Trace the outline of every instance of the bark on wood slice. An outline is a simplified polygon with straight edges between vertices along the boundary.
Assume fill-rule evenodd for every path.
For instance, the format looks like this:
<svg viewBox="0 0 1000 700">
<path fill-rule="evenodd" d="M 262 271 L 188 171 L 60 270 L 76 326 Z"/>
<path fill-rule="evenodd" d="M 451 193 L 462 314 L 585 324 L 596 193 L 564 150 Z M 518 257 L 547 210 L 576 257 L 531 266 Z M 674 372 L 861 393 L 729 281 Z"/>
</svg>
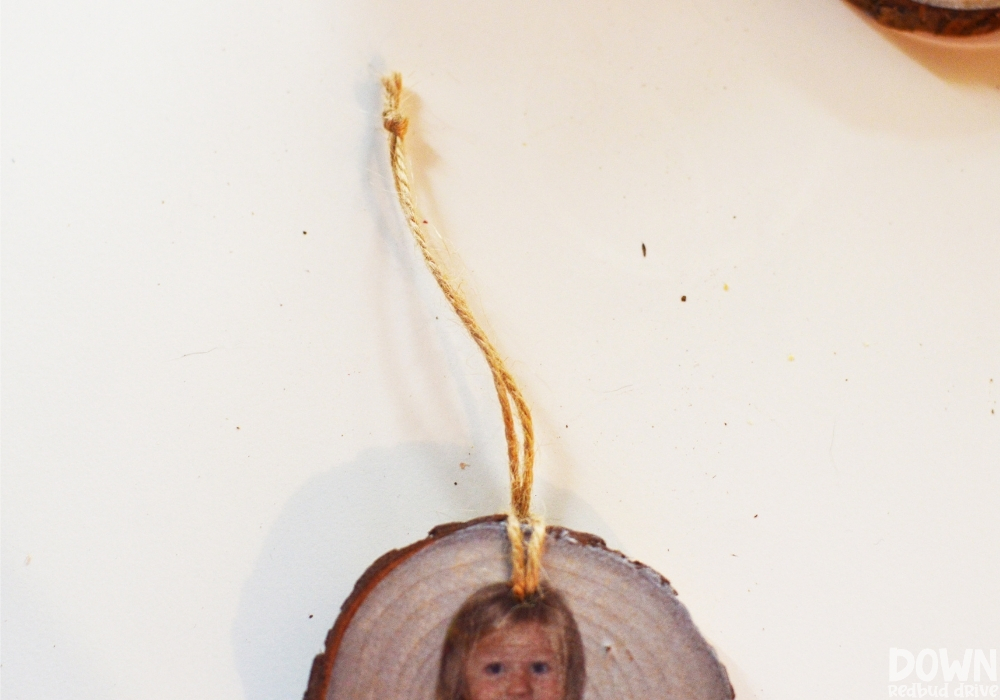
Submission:
<svg viewBox="0 0 1000 700">
<path fill-rule="evenodd" d="M 487 585 L 509 580 L 509 547 L 503 514 L 434 528 L 428 538 L 379 558 L 358 581 L 327 638 L 325 653 L 315 658 L 305 700 L 434 700 L 444 637 L 451 619 L 470 595 Z M 543 561 L 545 585 L 560 591 L 573 613 L 583 639 L 587 680 L 584 697 L 588 700 L 617 699 L 730 700 L 735 696 L 724 667 L 698 631 L 668 581 L 651 569 L 607 548 L 599 537 L 550 526 Z"/>
<path fill-rule="evenodd" d="M 910 31 L 923 31 L 942 36 L 970 36 L 988 33 L 1000 29 L 1000 0 L 927 0 L 919 2 L 915 0 L 847 0 L 877 21 L 892 28 Z"/>
</svg>

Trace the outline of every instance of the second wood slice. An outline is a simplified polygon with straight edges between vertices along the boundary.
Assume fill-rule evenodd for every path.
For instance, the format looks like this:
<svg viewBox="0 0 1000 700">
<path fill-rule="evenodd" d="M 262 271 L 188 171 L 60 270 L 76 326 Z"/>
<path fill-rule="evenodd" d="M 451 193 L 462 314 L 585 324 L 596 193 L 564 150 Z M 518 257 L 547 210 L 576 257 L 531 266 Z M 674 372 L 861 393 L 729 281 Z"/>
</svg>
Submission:
<svg viewBox="0 0 1000 700">
<path fill-rule="evenodd" d="M 965 37 L 986 34 L 1000 29 L 1000 0 L 847 0 L 880 23 L 894 29 L 924 32 L 947 37 Z"/>
</svg>

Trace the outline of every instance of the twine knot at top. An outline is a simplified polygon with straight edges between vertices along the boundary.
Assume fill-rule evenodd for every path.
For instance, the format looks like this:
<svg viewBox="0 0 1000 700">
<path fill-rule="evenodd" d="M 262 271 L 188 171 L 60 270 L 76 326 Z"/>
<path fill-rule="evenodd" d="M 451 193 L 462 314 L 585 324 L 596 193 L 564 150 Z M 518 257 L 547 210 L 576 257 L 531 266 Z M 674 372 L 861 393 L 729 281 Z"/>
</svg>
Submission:
<svg viewBox="0 0 1000 700">
<path fill-rule="evenodd" d="M 402 76 L 398 72 L 384 77 L 382 81 L 385 92 L 385 108 L 382 115 L 384 128 L 399 139 L 404 139 L 408 128 L 408 118 L 403 115 L 400 110 L 400 105 L 402 89 Z"/>
<path fill-rule="evenodd" d="M 383 125 L 385 129 L 401 139 L 405 137 L 408 127 L 408 119 L 395 111 L 387 110 L 383 112 Z"/>
</svg>

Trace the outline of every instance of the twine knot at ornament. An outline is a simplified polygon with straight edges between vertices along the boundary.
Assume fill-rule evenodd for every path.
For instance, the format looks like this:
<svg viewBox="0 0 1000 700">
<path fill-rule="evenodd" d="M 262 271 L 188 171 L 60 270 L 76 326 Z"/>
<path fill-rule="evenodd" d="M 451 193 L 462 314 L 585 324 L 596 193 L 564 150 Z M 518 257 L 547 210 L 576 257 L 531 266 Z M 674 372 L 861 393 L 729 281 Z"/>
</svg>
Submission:
<svg viewBox="0 0 1000 700">
<path fill-rule="evenodd" d="M 541 575 L 541 558 L 543 553 L 546 531 L 542 518 L 532 515 L 523 520 L 511 512 L 506 521 L 508 538 L 511 545 L 511 562 L 512 568 L 511 583 L 512 591 L 516 597 L 522 600 L 536 592 L 539 588 Z M 528 535 L 527 544 L 525 544 L 525 529 Z"/>
<path fill-rule="evenodd" d="M 385 101 L 382 115 L 384 128 L 389 132 L 389 151 L 392 174 L 402 213 L 429 270 L 457 315 L 483 354 L 490 369 L 500 405 L 507 445 L 511 495 L 511 509 L 507 530 L 511 545 L 512 591 L 521 599 L 532 594 L 538 589 L 541 572 L 541 558 L 545 535 L 544 525 L 530 510 L 534 457 L 534 437 L 531 413 L 516 382 L 496 349 L 476 319 L 462 293 L 441 267 L 427 241 L 412 193 L 404 147 L 409 120 L 401 113 L 402 76 L 397 72 L 383 78 Z M 525 542 L 525 527 L 530 535 Z"/>
</svg>

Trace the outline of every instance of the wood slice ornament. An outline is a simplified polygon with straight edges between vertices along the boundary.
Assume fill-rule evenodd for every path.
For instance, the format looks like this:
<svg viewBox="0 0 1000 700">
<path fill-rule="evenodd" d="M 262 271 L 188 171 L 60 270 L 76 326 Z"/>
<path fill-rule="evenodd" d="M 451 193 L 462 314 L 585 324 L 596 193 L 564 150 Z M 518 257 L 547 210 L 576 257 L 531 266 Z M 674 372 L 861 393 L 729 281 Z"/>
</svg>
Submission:
<svg viewBox="0 0 1000 700">
<path fill-rule="evenodd" d="M 306 700 L 435 699 L 448 625 L 464 602 L 481 590 L 510 578 L 509 547 L 504 514 L 436 528 L 427 539 L 381 557 L 360 579 L 328 637 L 326 653 L 316 658 Z M 559 592 L 570 608 L 581 637 L 585 661 L 584 697 L 589 700 L 670 698 L 680 700 L 731 700 L 734 696 L 725 670 L 700 634 L 668 581 L 651 569 L 607 548 L 599 537 L 550 526 L 543 558 L 544 587 Z"/>
<path fill-rule="evenodd" d="M 426 539 L 383 555 L 360 578 L 327 637 L 325 652 L 315 658 L 304 700 L 594 700 L 609 699 L 732 700 L 735 696 L 724 667 L 702 637 L 668 581 L 648 567 L 606 547 L 599 537 L 558 527 L 547 527 L 529 510 L 533 475 L 534 441 L 530 410 L 498 353 L 476 321 L 462 295 L 440 267 L 427 244 L 411 191 L 403 146 L 408 122 L 400 111 L 402 80 L 397 73 L 385 79 L 386 108 L 382 118 L 389 135 L 390 163 L 404 218 L 433 276 L 484 355 L 494 379 L 507 439 L 511 486 L 511 512 L 436 527 Z"/>
</svg>

